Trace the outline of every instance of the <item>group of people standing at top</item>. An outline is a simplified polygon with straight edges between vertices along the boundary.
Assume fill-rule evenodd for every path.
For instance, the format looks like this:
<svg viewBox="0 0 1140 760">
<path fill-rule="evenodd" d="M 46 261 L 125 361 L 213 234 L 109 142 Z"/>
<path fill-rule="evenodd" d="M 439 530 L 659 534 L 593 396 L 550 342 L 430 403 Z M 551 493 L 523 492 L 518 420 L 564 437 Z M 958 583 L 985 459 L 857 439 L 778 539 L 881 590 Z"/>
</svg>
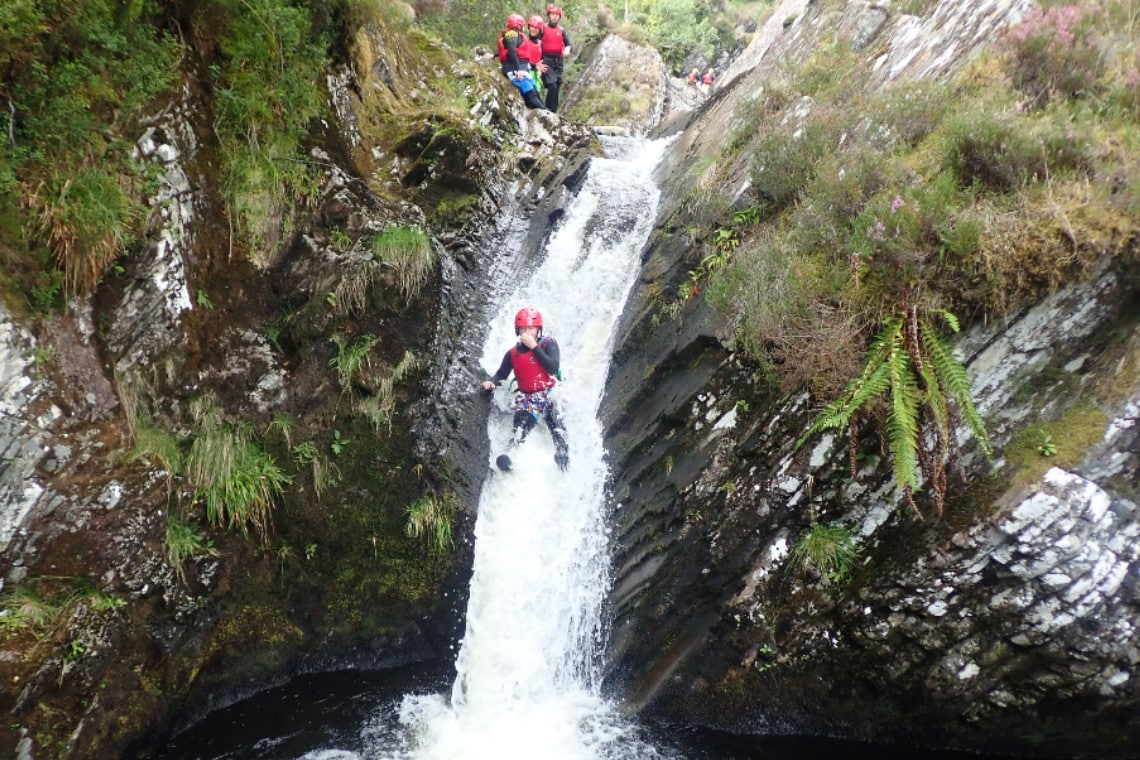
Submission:
<svg viewBox="0 0 1140 760">
<path fill-rule="evenodd" d="M 528 108 L 558 111 L 559 94 L 564 74 L 564 59 L 571 53 L 571 41 L 561 24 L 562 9 L 551 3 L 546 9 L 548 15 L 545 21 L 538 15 L 532 16 L 528 21 L 518 14 L 510 14 L 506 20 L 506 28 L 500 35 L 498 41 L 498 53 L 503 73 L 519 90 Z"/>
<path fill-rule="evenodd" d="M 704 95 L 708 94 L 715 79 L 715 72 L 714 68 L 710 67 L 706 71 L 702 76 L 698 68 L 693 68 L 687 77 L 688 84 L 698 88 Z"/>
</svg>

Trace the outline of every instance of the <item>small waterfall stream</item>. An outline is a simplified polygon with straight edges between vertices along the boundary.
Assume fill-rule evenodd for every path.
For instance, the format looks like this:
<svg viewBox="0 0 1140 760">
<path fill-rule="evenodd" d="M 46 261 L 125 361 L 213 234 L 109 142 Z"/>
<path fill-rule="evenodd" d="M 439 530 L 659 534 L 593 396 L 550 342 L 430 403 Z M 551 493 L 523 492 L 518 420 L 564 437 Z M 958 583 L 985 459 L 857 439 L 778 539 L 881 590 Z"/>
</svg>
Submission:
<svg viewBox="0 0 1140 760">
<path fill-rule="evenodd" d="M 510 759 L 574 760 L 660 757 L 659 753 L 638 740 L 633 729 L 599 693 L 604 635 L 602 608 L 609 585 L 604 493 L 607 475 L 598 411 L 608 370 L 614 326 L 639 269 L 639 256 L 652 225 L 658 198 L 652 171 L 664 153 L 665 141 L 608 141 L 606 158 L 593 160 L 587 179 L 549 240 L 538 268 L 504 291 L 485 345 L 481 365 L 492 373 L 515 340 L 512 317 L 523 305 L 541 310 L 547 331 L 561 346 L 564 379 L 555 392 L 566 424 L 572 459 L 567 472 L 558 471 L 548 430 L 541 424 L 513 455 L 514 471 L 490 475 L 483 488 L 475 531 L 475 557 L 465 636 L 457 660 L 457 678 L 449 700 L 440 695 L 406 697 L 400 712 L 404 734 L 398 751 L 378 747 L 374 757 L 415 760 Z M 495 394 L 495 409 L 488 426 L 492 460 L 506 446 L 511 426 L 510 394 L 503 386 Z"/>
</svg>

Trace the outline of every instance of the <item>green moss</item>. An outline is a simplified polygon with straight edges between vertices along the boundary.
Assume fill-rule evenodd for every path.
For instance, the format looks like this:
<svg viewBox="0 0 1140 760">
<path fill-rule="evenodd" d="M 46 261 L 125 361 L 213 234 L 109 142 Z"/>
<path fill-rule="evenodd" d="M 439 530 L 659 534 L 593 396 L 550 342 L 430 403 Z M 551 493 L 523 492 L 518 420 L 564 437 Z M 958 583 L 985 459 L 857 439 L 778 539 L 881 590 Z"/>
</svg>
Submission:
<svg viewBox="0 0 1140 760">
<path fill-rule="evenodd" d="M 1039 422 L 1029 426 L 1014 436 L 1004 450 L 1005 457 L 1014 468 L 1013 485 L 1017 486 L 1030 484 L 1038 481 L 1049 468 L 1055 466 L 1067 469 L 1076 469 L 1083 460 L 1091 447 L 1102 439 L 1109 420 L 1106 412 L 1087 402 L 1082 402 L 1054 421 Z"/>
</svg>

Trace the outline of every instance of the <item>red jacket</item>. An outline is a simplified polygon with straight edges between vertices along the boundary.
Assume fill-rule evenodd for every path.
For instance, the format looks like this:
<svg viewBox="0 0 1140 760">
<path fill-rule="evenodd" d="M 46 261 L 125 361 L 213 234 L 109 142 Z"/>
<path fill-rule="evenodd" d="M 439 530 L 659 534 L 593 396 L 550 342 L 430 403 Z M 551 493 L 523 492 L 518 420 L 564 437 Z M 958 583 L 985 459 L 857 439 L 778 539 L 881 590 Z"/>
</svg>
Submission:
<svg viewBox="0 0 1140 760">
<path fill-rule="evenodd" d="M 532 393 L 554 387 L 558 380 L 544 368 L 533 350 L 522 352 L 517 345 L 510 350 L 511 362 L 518 386 L 519 391 L 523 393 Z"/>
<path fill-rule="evenodd" d="M 521 53 L 525 36 L 514 30 L 507 30 L 499 35 L 497 43 L 498 51 L 500 62 L 507 63 L 510 51 L 514 51 L 519 59 L 523 59 Z"/>
<path fill-rule="evenodd" d="M 517 344 L 505 353 L 501 365 L 491 379 L 497 384 L 503 381 L 513 372 L 520 392 L 531 393 L 551 388 L 557 383 L 557 376 L 560 370 L 560 349 L 553 337 L 544 336 L 533 350 Z"/>
<path fill-rule="evenodd" d="M 561 26 L 548 26 L 542 37 L 542 53 L 545 55 L 555 55 L 560 57 L 563 51 L 568 44 L 565 34 Z"/>
</svg>

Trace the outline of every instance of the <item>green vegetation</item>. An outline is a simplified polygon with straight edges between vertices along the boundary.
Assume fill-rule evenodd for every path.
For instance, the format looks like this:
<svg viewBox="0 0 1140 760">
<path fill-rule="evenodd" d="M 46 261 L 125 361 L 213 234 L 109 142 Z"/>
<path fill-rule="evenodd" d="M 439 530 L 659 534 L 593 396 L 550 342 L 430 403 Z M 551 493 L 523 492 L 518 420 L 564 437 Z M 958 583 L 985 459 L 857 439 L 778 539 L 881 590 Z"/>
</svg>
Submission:
<svg viewBox="0 0 1140 760">
<path fill-rule="evenodd" d="M 333 41 L 313 24 L 316 10 L 282 0 L 211 0 L 200 7 L 193 20 L 194 32 L 217 42 L 218 56 L 208 69 L 217 94 L 215 126 L 222 162 L 222 187 L 234 228 L 250 246 L 250 258 L 256 262 L 267 261 L 266 250 L 281 240 L 289 220 L 280 214 L 290 199 L 302 199 L 315 186 L 300 144 L 310 120 L 323 114 L 323 81 L 326 47 Z"/>
<path fill-rule="evenodd" d="M 204 556 L 217 556 L 217 551 L 212 544 L 196 526 L 183 521 L 173 514 L 168 512 L 166 533 L 164 541 L 164 551 L 166 559 L 182 582 L 186 584 L 185 566 L 186 562 Z"/>
<path fill-rule="evenodd" d="M 850 531 L 838 525 L 826 525 L 813 521 L 808 529 L 795 544 L 789 554 L 787 567 L 790 572 L 797 573 L 809 567 L 838 585 L 850 579 L 851 574 L 859 555 L 859 550 Z"/>
<path fill-rule="evenodd" d="M 186 475 L 205 503 L 207 520 L 216 526 L 239 529 L 244 533 L 251 524 L 263 540 L 267 539 L 270 523 L 272 502 L 282 491 L 289 480 L 269 454 L 252 442 L 248 426 L 231 424 L 223 421 L 221 411 L 211 397 L 197 398 L 191 406 L 196 425 L 196 433 L 186 460 Z"/>
<path fill-rule="evenodd" d="M 28 580 L 0 594 L 0 633 L 6 638 L 30 631 L 39 641 L 49 641 L 75 609 L 82 605 L 97 613 L 113 611 L 125 605 L 124 600 L 98 589 L 90 579 L 64 576 L 39 576 Z"/>
<path fill-rule="evenodd" d="M 452 520 L 456 510 L 454 499 L 443 496 L 430 495 L 421 498 L 407 507 L 405 511 L 407 516 L 406 532 L 409 537 L 418 538 L 431 546 L 434 551 L 442 553 L 453 547 L 452 530 Z"/>
<path fill-rule="evenodd" d="M 88 293 L 141 230 L 145 170 L 130 157 L 140 118 L 158 95 L 172 88 L 180 52 L 178 42 L 153 22 L 159 7 L 155 2 L 118 3 L 107 0 L 62 0 L 49 4 L 15 0 L 0 10 L 0 91 L 4 106 L 3 137 L 0 141 L 0 208 L 5 209 L 0 227 L 0 262 L 5 288 L 20 291 L 38 308 L 58 304 L 57 293 Z"/>
<path fill-rule="evenodd" d="M 413 227 L 394 226 L 383 231 L 373 239 L 372 250 L 382 264 L 394 270 L 398 286 L 406 302 L 410 302 L 426 282 L 435 265 L 435 253 L 429 236 L 421 229 Z"/>
<path fill-rule="evenodd" d="M 339 382 L 343 392 L 350 391 L 353 383 L 361 379 L 361 375 L 367 370 L 371 363 L 371 354 L 373 349 L 380 340 L 376 335 L 364 335 L 354 339 L 337 332 L 332 339 L 337 345 L 337 353 L 329 362 L 329 366 L 334 368 L 337 372 Z"/>
<path fill-rule="evenodd" d="M 988 460 L 992 458 L 992 451 L 981 419 L 974 407 L 966 371 L 928 319 L 919 315 L 917 307 L 911 307 L 902 315 L 888 319 L 871 347 L 864 370 L 849 385 L 840 397 L 827 406 L 796 445 L 801 447 L 807 438 L 823 430 L 848 428 L 852 442 L 851 459 L 852 478 L 856 475 L 854 444 L 856 436 L 855 415 L 881 396 L 887 396 L 883 436 L 886 447 L 892 457 L 896 487 L 902 492 L 920 517 L 921 513 L 912 496 L 918 485 L 920 469 L 930 491 L 936 511 L 941 515 L 946 497 L 946 467 L 955 438 L 951 420 L 950 398 L 956 402 Z M 945 311 L 937 313 L 955 333 L 959 323 L 954 316 Z"/>
<path fill-rule="evenodd" d="M 735 341 L 760 365 L 762 374 L 787 388 L 807 386 L 824 401 L 831 399 L 811 431 L 852 426 L 860 408 L 883 423 L 899 486 L 910 499 L 922 475 L 929 506 L 941 511 L 954 414 L 968 424 L 988 454 L 984 431 L 968 395 L 969 384 L 931 318 L 943 314 L 943 325 L 957 331 L 951 312 L 971 321 L 1011 312 L 1058 285 L 1081 276 L 1101 255 L 1130 255 L 1125 242 L 1137 234 L 1133 210 L 1140 207 L 1140 165 L 1132 157 L 1137 149 L 1140 8 L 1119 0 L 1096 6 L 1058 5 L 1032 12 L 1021 26 L 1006 33 L 993 56 L 977 61 L 950 82 L 907 82 L 879 92 L 864 88 L 870 65 L 840 42 L 824 43 L 813 57 L 772 76 L 764 92 L 737 112 L 737 126 L 717 155 L 699 170 L 683 208 L 697 224 L 689 233 L 705 247 L 667 310 L 676 313 L 699 290 L 738 327 Z M 749 169 L 750 191 L 731 208 L 714 191 L 733 170 Z M 747 207 L 757 212 L 745 220 L 731 219 L 734 210 Z M 1039 434 L 1030 448 L 1036 461 L 1055 459 L 1038 454 Z"/>
<path fill-rule="evenodd" d="M 1037 482 L 1048 469 L 1054 466 L 1073 471 L 1078 468 L 1092 446 L 1102 440 L 1109 421 L 1108 415 L 1092 403 L 1086 401 L 1079 403 L 1056 419 L 1036 422 L 1014 435 L 1003 452 L 1015 469 L 1014 484 L 1027 484 Z"/>
<path fill-rule="evenodd" d="M 402 381 L 419 368 L 419 360 L 415 353 L 409 350 L 392 370 L 381 377 L 377 383 L 376 392 L 358 401 L 357 411 L 367 418 L 377 433 L 383 428 L 390 431 L 396 407 L 396 385 Z"/>
<path fill-rule="evenodd" d="M 132 459 L 145 462 L 159 466 L 172 474 L 180 472 L 182 467 L 183 459 L 180 443 L 174 434 L 156 423 L 147 414 L 140 414 L 136 419 L 133 429 L 134 444 L 130 453 Z"/>
</svg>

